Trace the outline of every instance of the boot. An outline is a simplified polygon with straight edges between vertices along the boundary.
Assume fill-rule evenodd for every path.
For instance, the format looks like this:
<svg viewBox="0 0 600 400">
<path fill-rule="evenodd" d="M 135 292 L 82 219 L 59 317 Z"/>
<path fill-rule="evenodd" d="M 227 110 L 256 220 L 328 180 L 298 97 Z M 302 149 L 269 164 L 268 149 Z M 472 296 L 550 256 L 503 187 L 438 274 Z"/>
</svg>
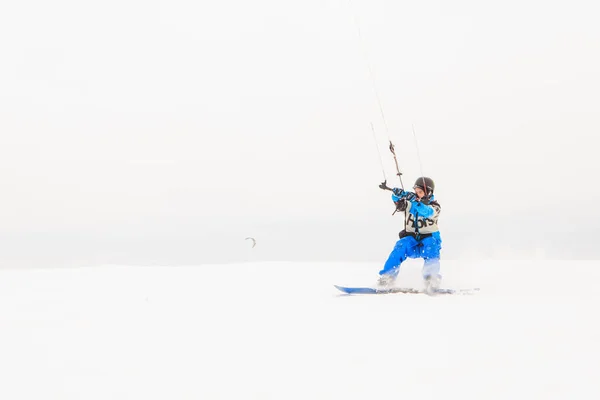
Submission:
<svg viewBox="0 0 600 400">
<path fill-rule="evenodd" d="M 424 291 L 428 294 L 432 294 L 436 292 L 439 288 L 441 283 L 441 276 L 439 275 L 428 275 L 424 277 Z"/>
<path fill-rule="evenodd" d="M 381 274 L 379 278 L 377 283 L 377 287 L 380 288 L 388 288 L 392 286 L 394 284 L 395 280 L 395 276 L 394 276 L 387 274 Z"/>
</svg>

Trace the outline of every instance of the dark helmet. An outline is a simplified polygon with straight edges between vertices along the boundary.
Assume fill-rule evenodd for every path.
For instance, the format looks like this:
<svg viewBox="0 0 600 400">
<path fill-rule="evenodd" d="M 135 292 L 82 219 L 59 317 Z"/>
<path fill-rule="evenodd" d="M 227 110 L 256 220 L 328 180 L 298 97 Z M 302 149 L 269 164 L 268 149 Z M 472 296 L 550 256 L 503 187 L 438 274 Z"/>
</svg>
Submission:
<svg viewBox="0 0 600 400">
<path fill-rule="evenodd" d="M 431 178 L 427 177 L 419 177 L 415 182 L 413 188 L 417 188 L 418 187 L 425 191 L 427 195 L 433 194 L 435 187 L 434 181 Z"/>
</svg>

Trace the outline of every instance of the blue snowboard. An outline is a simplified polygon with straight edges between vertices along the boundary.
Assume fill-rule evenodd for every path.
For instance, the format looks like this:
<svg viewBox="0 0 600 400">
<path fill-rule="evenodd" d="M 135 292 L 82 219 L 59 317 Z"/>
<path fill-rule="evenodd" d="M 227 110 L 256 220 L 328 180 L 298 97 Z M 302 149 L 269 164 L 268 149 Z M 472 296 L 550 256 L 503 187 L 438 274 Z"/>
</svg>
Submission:
<svg viewBox="0 0 600 400">
<path fill-rule="evenodd" d="M 467 289 L 442 289 L 444 288 L 437 289 L 432 292 L 427 292 L 421 289 L 408 288 L 394 287 L 377 289 L 368 287 L 345 287 L 334 285 L 337 289 L 346 294 L 352 295 L 353 294 L 389 294 L 393 293 L 416 294 L 428 294 L 432 295 L 445 294 L 472 294 L 475 292 L 479 291 L 479 288 Z"/>
</svg>

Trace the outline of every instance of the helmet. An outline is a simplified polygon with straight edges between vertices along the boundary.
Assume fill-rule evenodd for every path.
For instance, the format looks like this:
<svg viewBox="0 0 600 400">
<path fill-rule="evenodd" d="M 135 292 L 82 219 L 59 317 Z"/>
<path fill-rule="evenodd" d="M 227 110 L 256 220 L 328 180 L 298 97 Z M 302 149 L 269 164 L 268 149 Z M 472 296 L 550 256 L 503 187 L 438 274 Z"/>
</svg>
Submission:
<svg viewBox="0 0 600 400">
<path fill-rule="evenodd" d="M 420 188 L 425 191 L 427 195 L 433 194 L 435 186 L 434 182 L 431 178 L 427 177 L 419 177 L 415 182 L 413 188 Z"/>
</svg>

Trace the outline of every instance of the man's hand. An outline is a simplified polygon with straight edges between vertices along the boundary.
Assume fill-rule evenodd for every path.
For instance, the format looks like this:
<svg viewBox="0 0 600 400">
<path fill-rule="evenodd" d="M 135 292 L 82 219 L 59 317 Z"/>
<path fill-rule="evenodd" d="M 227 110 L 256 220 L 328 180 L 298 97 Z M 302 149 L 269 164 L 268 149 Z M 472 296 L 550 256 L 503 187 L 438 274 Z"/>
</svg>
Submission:
<svg viewBox="0 0 600 400">
<path fill-rule="evenodd" d="M 402 198 L 396 202 L 396 210 L 399 211 L 405 211 L 407 207 L 408 200 L 406 198 Z"/>
<path fill-rule="evenodd" d="M 379 187 L 380 188 L 384 190 L 390 190 L 392 189 L 388 187 L 386 183 L 387 182 L 386 180 L 380 184 Z"/>
<path fill-rule="evenodd" d="M 430 201 L 430 197 L 429 196 L 425 196 L 423 197 L 419 200 L 422 204 L 426 205 L 429 205 Z"/>
</svg>

